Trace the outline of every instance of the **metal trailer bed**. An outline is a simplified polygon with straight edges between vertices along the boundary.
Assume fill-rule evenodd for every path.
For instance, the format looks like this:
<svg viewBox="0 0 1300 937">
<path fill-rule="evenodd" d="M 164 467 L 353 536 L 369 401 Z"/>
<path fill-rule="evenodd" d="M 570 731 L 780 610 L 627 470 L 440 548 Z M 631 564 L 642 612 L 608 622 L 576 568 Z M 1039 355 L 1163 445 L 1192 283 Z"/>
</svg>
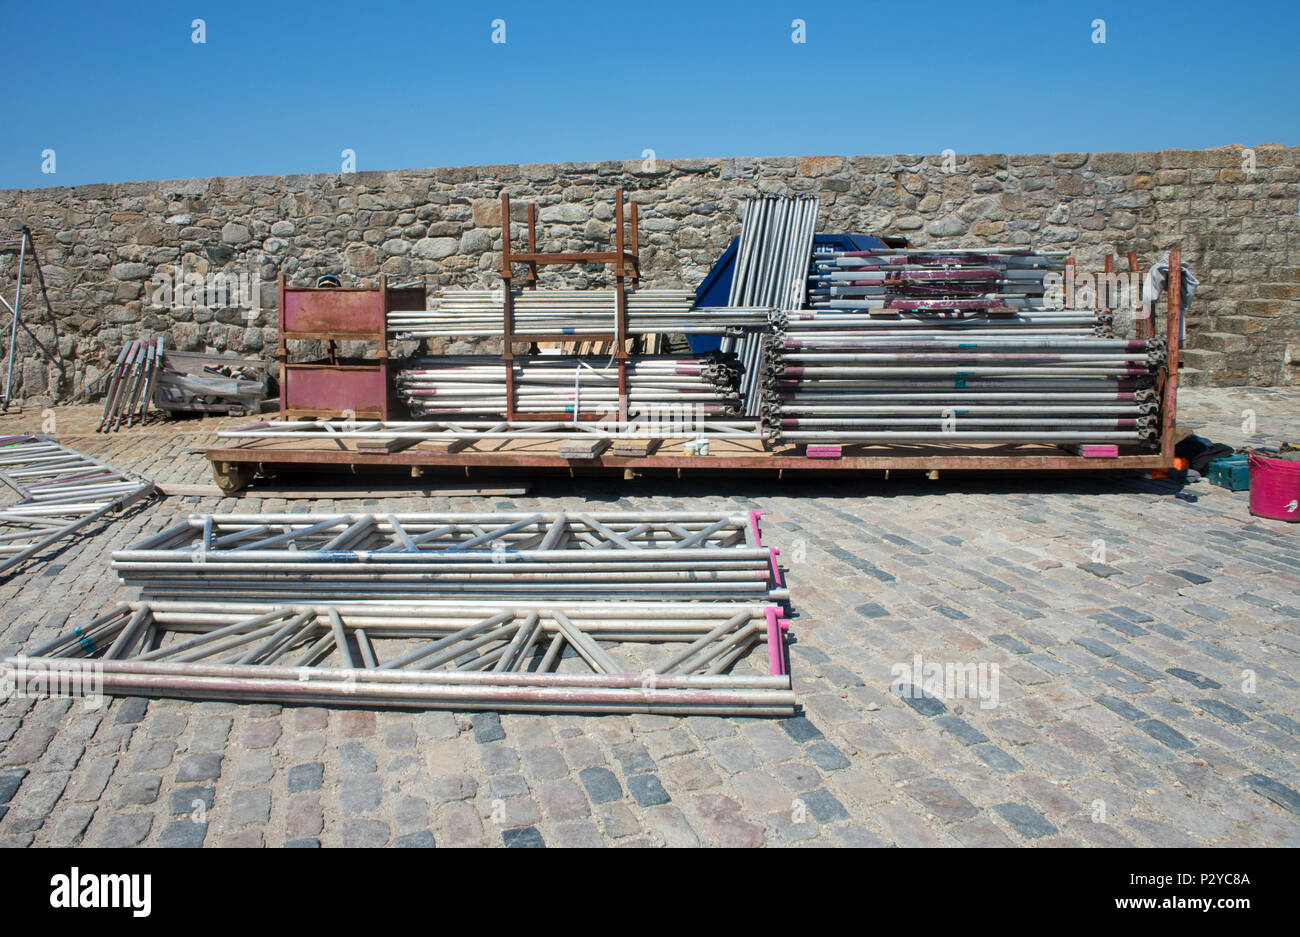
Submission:
<svg viewBox="0 0 1300 937">
<path fill-rule="evenodd" d="M 752 434 L 735 432 L 735 422 L 702 433 L 710 438 L 708 455 L 684 451 L 684 445 L 702 434 L 693 432 L 652 440 L 642 435 L 632 449 L 614 433 L 603 443 L 587 425 L 544 423 L 561 431 L 553 443 L 529 434 L 521 422 L 500 423 L 501 433 L 485 438 L 480 430 L 472 430 L 455 439 L 445 432 L 432 439 L 418 438 L 401 424 L 383 423 L 343 426 L 353 434 L 323 429 L 302 434 L 249 427 L 240 441 L 205 451 L 219 488 L 231 495 L 245 489 L 257 475 L 307 469 L 361 472 L 378 468 L 402 469 L 418 477 L 435 470 L 470 476 L 477 469 L 499 474 L 510 472 L 623 473 L 625 477 L 654 472 L 678 473 L 761 472 L 778 474 L 855 473 L 879 471 L 1019 471 L 1024 472 L 1167 471 L 1173 467 L 1181 320 L 1181 251 L 1174 249 L 1170 256 L 1165 319 L 1166 362 L 1156 376 L 1155 391 L 1160 404 L 1158 443 L 1155 451 L 1120 445 L 1114 455 L 1100 457 L 1068 445 L 905 445 L 847 444 L 841 447 L 765 446 L 757 426 Z M 1155 337 L 1153 318 L 1137 322 L 1139 337 Z M 588 439 L 586 451 L 578 452 L 564 443 Z"/>
</svg>

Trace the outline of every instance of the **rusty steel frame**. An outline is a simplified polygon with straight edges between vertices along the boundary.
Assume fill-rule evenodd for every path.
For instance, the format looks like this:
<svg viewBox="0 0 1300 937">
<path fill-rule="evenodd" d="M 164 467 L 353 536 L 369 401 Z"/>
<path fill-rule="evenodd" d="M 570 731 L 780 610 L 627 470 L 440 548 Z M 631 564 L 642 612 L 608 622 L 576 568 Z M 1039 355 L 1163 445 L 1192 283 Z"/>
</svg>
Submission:
<svg viewBox="0 0 1300 937">
<path fill-rule="evenodd" d="M 615 281 L 615 313 L 612 333 L 586 333 L 584 340 L 614 342 L 613 359 L 618 362 L 619 420 L 627 420 L 628 385 L 626 367 L 628 357 L 627 280 L 635 290 L 640 282 L 639 243 L 639 209 L 637 203 L 630 202 L 630 234 L 625 223 L 625 190 L 620 186 L 616 191 L 614 210 L 614 250 L 590 252 L 538 252 L 536 245 L 536 212 L 534 203 L 527 204 L 528 251 L 520 253 L 513 251 L 509 194 L 503 189 L 501 196 L 502 245 L 501 276 L 503 283 L 502 360 L 506 362 L 506 419 L 517 420 L 515 377 L 510 364 L 515 357 L 513 347 L 514 341 L 543 342 L 572 340 L 574 336 L 561 333 L 519 333 L 515 331 L 512 283 L 514 263 L 527 265 L 525 288 L 536 289 L 538 265 L 613 265 Z M 551 414 L 534 414 L 531 419 L 548 419 Z"/>
<path fill-rule="evenodd" d="M 424 287 L 389 287 L 387 275 L 379 275 L 377 288 L 341 287 L 337 288 L 295 287 L 288 286 L 284 273 L 277 277 L 278 307 L 278 334 L 276 354 L 279 363 L 280 411 L 282 419 L 292 416 L 324 417 L 341 415 L 340 408 L 321 408 L 312 406 L 310 401 L 296 402 L 290 391 L 290 373 L 304 376 L 378 374 L 382 385 L 382 394 L 366 403 L 349 406 L 353 416 L 387 419 L 397 406 L 389 374 L 387 312 L 424 304 Z M 290 363 L 288 342 L 302 340 L 328 341 L 328 360 L 323 362 Z M 362 341 L 374 346 L 374 358 L 361 362 L 340 362 L 335 355 L 335 343 L 340 341 Z M 310 327 L 289 325 L 289 298 L 303 296 L 316 306 L 309 315 Z"/>
</svg>

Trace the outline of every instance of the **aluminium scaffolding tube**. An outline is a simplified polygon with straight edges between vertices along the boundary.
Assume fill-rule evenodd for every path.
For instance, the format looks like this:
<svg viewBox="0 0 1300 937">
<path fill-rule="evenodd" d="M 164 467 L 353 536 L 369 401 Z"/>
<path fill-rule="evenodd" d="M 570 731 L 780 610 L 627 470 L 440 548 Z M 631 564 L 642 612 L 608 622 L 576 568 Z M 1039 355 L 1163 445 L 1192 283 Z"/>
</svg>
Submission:
<svg viewBox="0 0 1300 937">
<path fill-rule="evenodd" d="M 268 421 L 219 432 L 217 437 L 227 439 L 315 440 L 328 441 L 388 441 L 405 440 L 434 443 L 463 443 L 480 441 L 606 439 L 614 441 L 687 438 L 759 440 L 759 427 L 756 422 L 745 420 L 689 419 L 678 424 L 672 421 L 646 418 L 623 421 L 609 420 L 596 423 L 512 421 L 497 420 L 383 421 L 361 422 L 324 420 L 306 421 Z"/>
<path fill-rule="evenodd" d="M 582 413 L 616 412 L 619 404 L 618 369 L 601 360 L 594 368 L 585 359 L 569 356 L 547 356 L 503 362 L 496 358 L 463 356 L 418 359 L 397 371 L 396 388 L 414 415 L 473 414 L 504 414 L 506 410 L 506 367 L 513 368 L 517 413 L 571 412 L 577 420 Z M 737 370 L 719 357 L 649 356 L 632 358 L 627 365 L 628 399 L 634 406 L 632 413 L 683 404 L 698 407 L 700 414 L 733 415 L 738 412 Z"/>
<path fill-rule="evenodd" d="M 0 402 L 0 410 L 7 410 L 11 400 L 13 367 L 17 354 L 17 337 L 21 303 L 23 274 L 28 247 L 31 243 L 30 231 L 24 227 L 19 238 L 13 239 L 19 242 L 17 273 L 14 298 L 12 305 L 1 295 L 0 300 L 8 309 L 11 315 L 7 353 L 7 364 L 3 398 Z"/>
<path fill-rule="evenodd" d="M 765 196 L 747 199 L 734 265 L 728 306 L 733 307 L 768 306 L 778 311 L 794 311 L 803 307 L 818 207 L 817 198 Z M 759 416 L 760 370 L 766 342 L 763 334 L 723 338 L 722 351 L 736 353 L 742 365 L 740 391 L 745 415 Z"/>
</svg>

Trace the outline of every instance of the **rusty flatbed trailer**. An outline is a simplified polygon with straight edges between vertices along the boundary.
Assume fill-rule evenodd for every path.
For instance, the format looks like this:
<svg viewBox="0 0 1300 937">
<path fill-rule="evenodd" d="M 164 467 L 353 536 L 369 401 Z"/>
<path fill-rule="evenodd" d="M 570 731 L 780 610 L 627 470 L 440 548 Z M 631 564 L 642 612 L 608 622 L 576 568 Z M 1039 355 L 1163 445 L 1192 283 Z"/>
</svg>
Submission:
<svg viewBox="0 0 1300 937">
<path fill-rule="evenodd" d="M 709 455 L 687 454 L 682 447 L 691 437 L 665 438 L 648 454 L 627 455 L 611 449 L 585 458 L 565 457 L 556 441 L 535 439 L 477 440 L 450 451 L 411 441 L 397 451 L 373 451 L 344 438 L 283 439 L 257 438 L 205 451 L 220 489 L 233 494 L 248 486 L 257 474 L 309 469 L 399 468 L 420 476 L 427 470 L 456 471 L 466 476 L 476 470 L 583 473 L 717 472 L 826 473 L 889 471 L 1022 471 L 1026 472 L 1167 471 L 1173 468 L 1181 320 L 1181 251 L 1175 247 L 1170 253 L 1165 322 L 1167 357 L 1154 385 L 1160 402 L 1158 449 L 1150 452 L 1122 445 L 1114 457 L 1085 456 L 1066 446 L 1049 444 L 938 446 L 845 444 L 839 457 L 811 457 L 797 444 L 766 448 L 758 435 L 712 439 Z M 1155 336 L 1153 309 L 1148 305 L 1147 314 L 1135 321 L 1137 335 L 1143 339 Z M 1136 254 L 1129 254 L 1129 270 L 1137 270 Z M 1106 257 L 1106 272 L 1112 271 L 1112 258 Z"/>
<path fill-rule="evenodd" d="M 421 476 L 430 471 L 471 475 L 478 470 L 499 474 L 515 471 L 584 474 L 611 473 L 680 473 L 755 472 L 785 474 L 864 472 L 891 470 L 932 471 L 1145 471 L 1171 469 L 1173 453 L 1121 451 L 1116 457 L 1083 457 L 1063 447 L 1044 445 L 1006 446 L 846 446 L 840 458 L 807 457 L 796 445 L 765 451 L 758 441 L 712 440 L 708 456 L 683 453 L 685 439 L 665 440 L 660 451 L 647 455 L 617 455 L 608 451 L 589 458 L 567 458 L 559 453 L 557 444 L 525 439 L 444 453 L 413 447 L 395 452 L 364 451 L 344 440 L 329 443 L 315 440 L 249 440 L 237 445 L 206 450 L 217 482 L 226 493 L 237 493 L 252 482 L 256 474 L 311 470 L 404 469 Z"/>
</svg>

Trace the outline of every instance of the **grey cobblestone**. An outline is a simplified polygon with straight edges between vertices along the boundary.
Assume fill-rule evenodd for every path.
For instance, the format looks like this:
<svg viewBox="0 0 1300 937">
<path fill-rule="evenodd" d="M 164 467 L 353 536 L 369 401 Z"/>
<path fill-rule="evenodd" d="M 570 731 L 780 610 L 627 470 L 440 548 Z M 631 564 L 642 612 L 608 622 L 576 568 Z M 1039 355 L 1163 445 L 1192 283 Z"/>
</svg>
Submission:
<svg viewBox="0 0 1300 937">
<path fill-rule="evenodd" d="M 338 799 L 340 809 L 344 815 L 352 815 L 368 813 L 377 809 L 382 798 L 382 781 L 376 774 L 354 775 L 346 777 L 340 783 Z"/>
<path fill-rule="evenodd" d="M 290 794 L 302 792 L 319 790 L 322 785 L 324 770 L 323 763 L 315 762 L 304 764 L 296 765 L 290 769 L 288 776 L 288 789 Z"/>
<path fill-rule="evenodd" d="M 177 774 L 177 781 L 182 782 L 209 780 L 216 780 L 220 775 L 223 756 L 214 752 L 205 754 L 191 755 L 184 759 Z"/>
<path fill-rule="evenodd" d="M 154 815 L 147 813 L 120 814 L 107 820 L 98 845 L 105 848 L 125 848 L 140 844 L 148 834 L 153 824 Z"/>
<path fill-rule="evenodd" d="M 199 848 L 203 845 L 207 832 L 207 824 L 186 819 L 172 821 L 164 828 L 157 841 L 157 846 L 161 848 Z"/>
<path fill-rule="evenodd" d="M 212 809 L 215 798 L 216 789 L 212 787 L 186 787 L 172 791 L 170 798 L 170 810 L 172 815 L 193 814 L 204 813 Z"/>
<path fill-rule="evenodd" d="M 122 788 L 118 801 L 118 806 L 134 805 L 138 806 L 151 804 L 157 799 L 162 781 L 161 776 L 153 775 L 138 775 L 127 779 Z"/>
<path fill-rule="evenodd" d="M 502 831 L 502 838 L 505 846 L 513 848 L 540 848 L 546 846 L 543 838 L 538 830 L 532 826 L 523 828 L 511 829 Z"/>
<path fill-rule="evenodd" d="M 270 792 L 266 790 L 245 790 L 235 792 L 226 813 L 229 824 L 234 827 L 238 827 L 256 824 L 265 824 L 270 820 L 271 800 Z"/>
</svg>

